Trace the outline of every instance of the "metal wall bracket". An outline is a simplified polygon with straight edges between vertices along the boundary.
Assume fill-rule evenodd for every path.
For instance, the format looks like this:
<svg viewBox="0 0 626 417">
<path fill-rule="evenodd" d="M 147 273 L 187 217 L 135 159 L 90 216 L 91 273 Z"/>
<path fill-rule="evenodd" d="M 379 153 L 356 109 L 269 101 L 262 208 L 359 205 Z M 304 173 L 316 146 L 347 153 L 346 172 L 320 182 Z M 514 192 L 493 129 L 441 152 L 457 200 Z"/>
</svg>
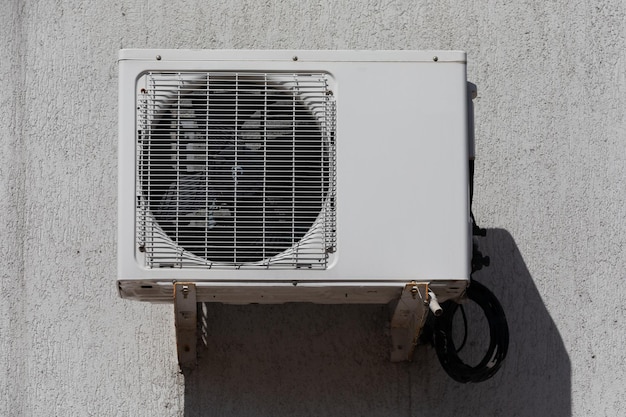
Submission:
<svg viewBox="0 0 626 417">
<path fill-rule="evenodd" d="M 405 285 L 394 311 L 391 321 L 391 335 L 392 341 L 391 358 L 391 362 L 410 361 L 419 336 L 428 314 L 429 306 L 429 295 L 427 283 L 422 283 L 410 282 Z"/>
<path fill-rule="evenodd" d="M 195 284 L 189 283 L 174 283 L 174 307 L 175 317 L 176 339 L 178 359 L 179 365 L 181 369 L 190 369 L 195 367 L 196 363 L 197 320 L 197 305 L 196 288 Z"/>
</svg>

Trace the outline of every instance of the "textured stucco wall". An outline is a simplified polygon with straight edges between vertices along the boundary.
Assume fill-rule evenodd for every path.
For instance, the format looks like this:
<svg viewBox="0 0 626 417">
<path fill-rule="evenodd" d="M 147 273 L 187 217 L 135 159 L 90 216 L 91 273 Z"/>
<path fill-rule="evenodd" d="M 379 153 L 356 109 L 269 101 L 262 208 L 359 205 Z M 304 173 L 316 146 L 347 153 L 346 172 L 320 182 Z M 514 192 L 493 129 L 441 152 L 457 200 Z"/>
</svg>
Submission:
<svg viewBox="0 0 626 417">
<path fill-rule="evenodd" d="M 0 130 L 2 149 L 0 156 L 0 244 L 3 260 L 0 300 L 0 416 L 358 415 L 396 416 L 616 416 L 625 414 L 625 343 L 626 213 L 624 206 L 626 171 L 626 5 L 620 0 L 590 1 L 363 1 L 321 2 L 309 0 L 241 1 L 8 1 L 0 15 Z M 185 376 L 176 371 L 172 306 L 121 301 L 115 291 L 117 124 L 117 50 L 130 47 L 153 48 L 418 49 L 461 49 L 469 52 L 468 78 L 480 87 L 476 107 L 478 149 L 475 212 L 480 224 L 491 231 L 481 242 L 494 265 L 477 276 L 497 294 L 508 314 L 512 341 L 507 362 L 493 379 L 477 386 L 453 383 L 441 370 L 432 349 L 421 345 L 412 364 L 388 363 L 387 314 L 383 306 L 206 306 L 207 344 L 201 345 L 199 369 Z"/>
</svg>

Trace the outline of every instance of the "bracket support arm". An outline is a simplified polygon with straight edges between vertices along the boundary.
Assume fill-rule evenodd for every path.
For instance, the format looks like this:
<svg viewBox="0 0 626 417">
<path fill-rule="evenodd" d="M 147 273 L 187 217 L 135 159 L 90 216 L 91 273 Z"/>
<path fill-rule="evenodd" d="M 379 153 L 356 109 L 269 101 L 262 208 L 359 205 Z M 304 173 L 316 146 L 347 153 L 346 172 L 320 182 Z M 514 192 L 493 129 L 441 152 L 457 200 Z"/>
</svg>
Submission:
<svg viewBox="0 0 626 417">
<path fill-rule="evenodd" d="M 181 369 L 193 369 L 196 365 L 197 318 L 197 307 L 196 286 L 192 283 L 174 283 L 174 304 L 177 352 L 178 356 L 178 362 Z"/>
<path fill-rule="evenodd" d="M 395 307 L 391 321 L 391 337 L 392 341 L 391 356 L 390 360 L 393 362 L 410 361 L 411 359 L 421 331 L 425 323 L 429 309 L 429 294 L 428 283 L 417 283 L 413 281 L 406 284 Z"/>
</svg>

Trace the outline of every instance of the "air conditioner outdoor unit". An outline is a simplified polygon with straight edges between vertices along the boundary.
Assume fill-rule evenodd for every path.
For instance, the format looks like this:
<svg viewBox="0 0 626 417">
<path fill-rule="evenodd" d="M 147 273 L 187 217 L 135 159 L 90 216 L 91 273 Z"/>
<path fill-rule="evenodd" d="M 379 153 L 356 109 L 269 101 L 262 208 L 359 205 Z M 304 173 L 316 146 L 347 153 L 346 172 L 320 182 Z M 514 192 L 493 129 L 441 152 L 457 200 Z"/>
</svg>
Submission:
<svg viewBox="0 0 626 417">
<path fill-rule="evenodd" d="M 252 303 L 312 302 L 317 303 L 386 303 L 399 300 L 395 316 L 396 328 L 414 328 L 424 321 L 423 306 L 461 297 L 470 279 L 471 231 L 468 185 L 469 136 L 468 131 L 468 94 L 465 53 L 454 51 L 226 51 L 200 50 L 121 50 L 120 55 L 119 190 L 118 286 L 121 297 L 156 302 L 193 303 L 184 316 L 194 315 L 195 302 Z M 402 347 L 391 358 L 402 359 L 410 349 Z M 415 331 L 410 331 L 409 343 L 414 343 Z"/>
</svg>

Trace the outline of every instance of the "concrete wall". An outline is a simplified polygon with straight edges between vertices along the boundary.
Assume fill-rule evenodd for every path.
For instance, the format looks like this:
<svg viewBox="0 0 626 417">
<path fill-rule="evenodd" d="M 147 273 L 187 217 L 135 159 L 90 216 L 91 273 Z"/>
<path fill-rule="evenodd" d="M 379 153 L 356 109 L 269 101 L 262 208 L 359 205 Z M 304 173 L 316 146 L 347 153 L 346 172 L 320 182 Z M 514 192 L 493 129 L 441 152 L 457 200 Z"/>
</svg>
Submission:
<svg viewBox="0 0 626 417">
<path fill-rule="evenodd" d="M 0 18 L 0 134 L 2 146 L 0 170 L 0 244 L 3 262 L 0 301 L 0 416 L 360 415 L 367 416 L 624 416 L 625 351 L 626 210 L 624 206 L 626 171 L 626 5 L 621 1 L 371 1 L 348 0 L 340 2 L 304 0 L 247 1 L 237 0 L 189 1 L 119 0 L 107 2 L 6 0 Z M 388 363 L 387 312 L 383 306 L 205 306 L 207 341 L 199 346 L 199 368 L 185 376 L 177 372 L 172 307 L 120 300 L 115 291 L 116 230 L 117 50 L 128 48 L 461 49 L 469 53 L 468 77 L 480 87 L 476 107 L 478 150 L 475 215 L 490 234 L 480 242 L 494 265 L 477 276 L 499 296 L 509 318 L 511 341 L 507 362 L 494 378 L 478 386 L 457 384 L 444 374 L 431 347 L 419 346 L 413 364 Z"/>
</svg>

